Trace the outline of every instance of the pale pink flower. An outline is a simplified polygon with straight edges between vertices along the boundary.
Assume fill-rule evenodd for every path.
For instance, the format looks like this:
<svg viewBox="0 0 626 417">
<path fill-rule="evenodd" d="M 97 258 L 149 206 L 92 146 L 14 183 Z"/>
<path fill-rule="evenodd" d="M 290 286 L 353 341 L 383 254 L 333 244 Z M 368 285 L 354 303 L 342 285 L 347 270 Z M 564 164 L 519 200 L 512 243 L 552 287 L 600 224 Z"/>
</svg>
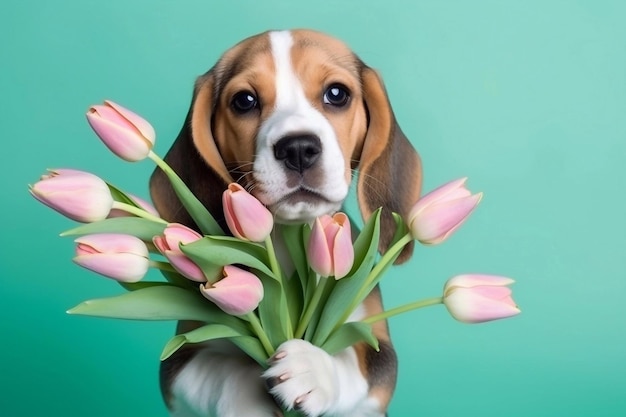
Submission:
<svg viewBox="0 0 626 417">
<path fill-rule="evenodd" d="M 207 280 L 201 268 L 197 265 L 181 251 L 180 244 L 187 244 L 199 240 L 202 236 L 193 230 L 181 224 L 175 223 L 170 223 L 164 230 L 163 235 L 154 237 L 153 242 L 160 253 L 164 255 L 173 267 L 181 274 L 191 280 L 199 282 L 203 282 Z"/>
<path fill-rule="evenodd" d="M 220 280 L 212 284 L 208 282 L 200 285 L 201 293 L 226 313 L 239 316 L 244 315 L 256 309 L 264 295 L 263 285 L 258 277 L 252 273 L 231 265 L 223 268 L 224 277 Z"/>
<path fill-rule="evenodd" d="M 350 224 L 349 220 L 346 214 L 342 213 L 337 213 L 333 216 L 325 215 L 316 219 L 311 232 L 307 248 L 307 256 L 310 266 L 314 271 L 322 276 L 333 276 L 337 279 L 342 278 L 350 272 L 354 261 L 354 249 L 352 243 Z"/>
<path fill-rule="evenodd" d="M 73 261 L 83 267 L 121 282 L 137 282 L 146 274 L 149 268 L 149 254 L 145 243 L 137 237 L 124 234 L 114 234 L 104 233 L 83 236 L 75 240 L 76 244 L 76 256 Z"/>
<path fill-rule="evenodd" d="M 509 317 L 519 314 L 520 310 L 511 297 L 512 290 L 506 286 L 514 283 L 512 279 L 505 277 L 491 275 L 471 274 L 454 276 L 445 284 L 443 302 L 452 316 L 459 321 L 467 323 L 479 323 Z"/>
<path fill-rule="evenodd" d="M 71 219 L 81 222 L 93 222 L 105 219 L 111 211 L 114 201 L 107 185 L 104 181 L 95 175 L 82 171 L 70 169 L 55 169 L 42 176 L 40 181 L 30 187 L 30 193 L 39 201 Z"/>
<path fill-rule="evenodd" d="M 421 243 L 429 245 L 439 244 L 448 238 L 465 221 L 481 200 L 482 193 L 473 194 L 465 188 L 466 177 L 448 183 L 425 195 L 417 201 L 409 213 L 407 222 L 413 237 Z"/>
<path fill-rule="evenodd" d="M 223 205 L 226 222 L 232 234 L 238 238 L 255 242 L 262 242 L 268 237 L 273 227 L 273 218 L 271 212 L 257 199 L 249 193 L 240 185 L 236 183 L 231 183 L 223 194 Z"/>
<path fill-rule="evenodd" d="M 133 112 L 109 100 L 105 100 L 103 105 L 92 105 L 86 114 L 88 122 L 94 131 L 111 151 L 119 157 L 128 161 L 138 161 L 144 159 L 153 148 L 156 136 L 154 128 L 144 119 Z"/>
</svg>

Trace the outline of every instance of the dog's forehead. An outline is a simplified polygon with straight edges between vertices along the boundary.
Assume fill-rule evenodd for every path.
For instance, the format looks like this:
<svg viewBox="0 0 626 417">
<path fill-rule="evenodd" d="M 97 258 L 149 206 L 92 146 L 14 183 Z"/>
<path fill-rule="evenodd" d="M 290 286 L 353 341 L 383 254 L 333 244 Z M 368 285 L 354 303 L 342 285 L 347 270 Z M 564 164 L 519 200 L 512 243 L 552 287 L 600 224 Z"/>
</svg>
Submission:
<svg viewBox="0 0 626 417">
<path fill-rule="evenodd" d="M 345 43 L 328 35 L 316 31 L 302 30 L 287 31 L 293 40 L 290 52 L 292 63 L 294 67 L 304 62 L 308 65 L 338 66 L 348 71 L 357 77 L 362 63 Z M 218 90 L 229 80 L 246 71 L 272 71 L 273 61 L 272 56 L 274 45 L 272 45 L 271 36 L 272 30 L 247 38 L 225 52 L 213 69 L 216 77 Z"/>
</svg>

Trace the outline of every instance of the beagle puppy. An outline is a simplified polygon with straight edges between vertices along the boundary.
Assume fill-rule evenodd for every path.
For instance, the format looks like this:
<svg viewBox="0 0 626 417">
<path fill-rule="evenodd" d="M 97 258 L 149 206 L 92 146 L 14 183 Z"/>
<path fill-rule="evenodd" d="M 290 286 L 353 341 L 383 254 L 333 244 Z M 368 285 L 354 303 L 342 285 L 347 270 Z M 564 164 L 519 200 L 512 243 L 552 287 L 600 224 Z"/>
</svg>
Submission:
<svg viewBox="0 0 626 417">
<path fill-rule="evenodd" d="M 228 183 L 237 181 L 270 209 L 278 223 L 310 222 L 317 216 L 334 213 L 341 208 L 354 176 L 361 215 L 366 219 L 382 205 L 380 251 L 386 251 L 396 228 L 390 212 L 406 214 L 419 195 L 421 186 L 421 167 L 418 155 L 398 126 L 379 75 L 364 63 L 342 42 L 324 34 L 308 30 L 266 32 L 244 40 L 226 52 L 209 71 L 197 79 L 190 109 L 183 127 L 165 159 L 218 220 L 224 223 L 220 198 Z M 162 363 L 160 376 L 163 395 L 171 414 L 228 417 L 271 417 L 280 415 L 278 405 L 299 410 L 306 416 L 384 416 L 395 386 L 397 365 L 386 322 L 374 324 L 374 332 L 381 344 L 378 352 L 363 343 L 332 356 L 303 340 L 290 340 L 281 345 L 265 371 L 228 342 L 212 342 L 186 346 Z M 165 220 L 196 226 L 179 202 L 163 173 L 157 169 L 151 177 L 150 188 L 155 205 Z M 377 287 L 349 320 L 358 320 L 382 311 L 381 295 Z M 186 332 L 203 324 L 193 322 L 179 322 L 177 332 Z M 399 259 L 400 263 L 410 256 L 413 247 L 407 247 Z"/>
</svg>

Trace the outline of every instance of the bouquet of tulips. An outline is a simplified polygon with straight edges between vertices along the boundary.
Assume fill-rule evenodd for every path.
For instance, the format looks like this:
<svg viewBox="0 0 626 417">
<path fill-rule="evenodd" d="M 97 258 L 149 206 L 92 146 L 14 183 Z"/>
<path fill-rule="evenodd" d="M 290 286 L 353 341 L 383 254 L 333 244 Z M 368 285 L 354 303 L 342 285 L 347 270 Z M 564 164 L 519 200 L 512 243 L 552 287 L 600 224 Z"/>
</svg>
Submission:
<svg viewBox="0 0 626 417">
<path fill-rule="evenodd" d="M 514 280 L 494 275 L 468 274 L 455 276 L 445 283 L 442 295 L 397 307 L 359 321 L 349 321 L 349 317 L 375 286 L 406 245 L 415 239 L 425 245 L 435 245 L 444 241 L 464 222 L 480 201 L 482 193 L 472 194 L 465 186 L 466 178 L 450 182 L 420 198 L 406 219 L 396 215 L 397 231 L 389 250 L 378 255 L 380 210 L 376 211 L 355 237 L 347 214 L 341 213 L 317 218 L 312 224 L 290 225 L 275 224 L 271 213 L 257 199 L 236 183 L 230 184 L 223 194 L 224 214 L 229 230 L 226 234 L 211 215 L 167 164 L 152 151 L 156 133 L 147 121 L 120 105 L 107 101 L 102 105 L 92 106 L 87 114 L 88 121 L 107 148 L 128 162 L 150 158 L 165 172 L 181 202 L 199 227 L 198 231 L 163 220 L 149 203 L 110 184 L 90 173 L 68 169 L 52 169 L 30 188 L 31 194 L 38 200 L 68 217 L 84 224 L 65 232 L 61 236 L 77 236 L 74 263 L 118 281 L 127 292 L 115 297 L 88 300 L 69 310 L 70 314 L 141 320 L 194 320 L 206 323 L 203 327 L 175 336 L 165 344 L 161 359 L 167 358 L 183 345 L 226 337 L 264 367 L 278 345 L 292 338 L 302 338 L 332 354 L 363 340 L 377 348 L 371 327 L 373 323 L 410 310 L 443 303 L 454 319 L 473 324 L 519 314 L 508 287 Z M 278 237 L 284 240 L 290 260 L 289 266 L 278 262 L 273 241 Z M 142 279 L 151 267 L 161 270 L 165 280 L 147 281 Z"/>
</svg>

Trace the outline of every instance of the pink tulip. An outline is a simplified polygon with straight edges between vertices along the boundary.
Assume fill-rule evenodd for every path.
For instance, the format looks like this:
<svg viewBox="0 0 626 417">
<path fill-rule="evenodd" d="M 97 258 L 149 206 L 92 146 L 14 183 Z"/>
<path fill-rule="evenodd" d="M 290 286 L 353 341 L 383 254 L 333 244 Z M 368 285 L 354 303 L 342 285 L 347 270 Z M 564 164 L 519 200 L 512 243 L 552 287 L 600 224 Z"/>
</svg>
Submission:
<svg viewBox="0 0 626 417">
<path fill-rule="evenodd" d="M 154 236 L 153 242 L 158 250 L 165 256 L 173 267 L 181 274 L 189 279 L 199 282 L 205 282 L 206 278 L 202 270 L 180 250 L 180 244 L 189 244 L 202 238 L 202 236 L 193 230 L 181 224 L 172 223 L 165 228 L 162 236 Z"/>
<path fill-rule="evenodd" d="M 114 202 L 107 184 L 97 176 L 86 172 L 68 169 L 49 170 L 49 174 L 43 175 L 39 181 L 30 187 L 30 192 L 36 199 L 71 219 L 81 222 L 93 222 L 105 219 L 110 212 Z"/>
<path fill-rule="evenodd" d="M 348 274 L 354 262 L 354 249 L 352 243 L 350 224 L 349 220 L 346 214 L 342 213 L 336 213 L 333 217 L 326 215 L 316 219 L 310 235 L 307 250 L 307 256 L 309 263 L 314 271 L 322 276 L 334 276 L 337 280 Z"/>
<path fill-rule="evenodd" d="M 509 317 L 519 314 L 520 310 L 511 297 L 511 290 L 506 286 L 514 283 L 512 279 L 498 276 L 488 275 L 467 274 L 453 277 L 445 284 L 443 301 L 452 316 L 459 321 L 467 323 L 479 323 Z"/>
<path fill-rule="evenodd" d="M 225 312 L 232 315 L 244 315 L 256 309 L 264 295 L 264 291 L 261 281 L 254 274 L 234 266 L 225 266 L 223 270 L 224 278 L 213 284 L 207 283 L 200 286 L 201 293 Z"/>
<path fill-rule="evenodd" d="M 472 195 L 465 187 L 466 177 L 448 183 L 427 194 L 420 198 L 410 211 L 408 218 L 408 224 L 414 238 L 424 244 L 429 245 L 439 244 L 448 238 L 468 217 L 481 200 L 482 193 Z"/>
<path fill-rule="evenodd" d="M 140 208 L 150 214 L 156 217 L 161 217 L 156 209 L 152 204 L 141 198 L 137 196 L 127 193 L 126 195 Z M 123 209 L 112 209 L 109 214 L 107 218 L 123 217 L 134 216 Z"/>
<path fill-rule="evenodd" d="M 133 112 L 111 101 L 106 100 L 103 105 L 97 105 L 91 106 L 86 115 L 88 122 L 95 132 L 109 149 L 120 158 L 129 161 L 138 161 L 144 159 L 152 149 L 154 144 L 156 135 L 153 127 L 144 119 Z"/>
<path fill-rule="evenodd" d="M 120 234 L 95 234 L 81 237 L 75 240 L 77 244 L 76 251 L 76 256 L 73 261 L 83 267 L 121 282 L 137 282 L 147 273 L 149 266 L 148 250 L 144 242 L 138 238 L 130 235 Z"/>
<path fill-rule="evenodd" d="M 232 234 L 238 238 L 255 242 L 262 242 L 268 237 L 273 227 L 273 218 L 271 213 L 262 203 L 249 193 L 240 185 L 236 183 L 231 183 L 223 194 L 223 205 L 226 222 Z"/>
</svg>

